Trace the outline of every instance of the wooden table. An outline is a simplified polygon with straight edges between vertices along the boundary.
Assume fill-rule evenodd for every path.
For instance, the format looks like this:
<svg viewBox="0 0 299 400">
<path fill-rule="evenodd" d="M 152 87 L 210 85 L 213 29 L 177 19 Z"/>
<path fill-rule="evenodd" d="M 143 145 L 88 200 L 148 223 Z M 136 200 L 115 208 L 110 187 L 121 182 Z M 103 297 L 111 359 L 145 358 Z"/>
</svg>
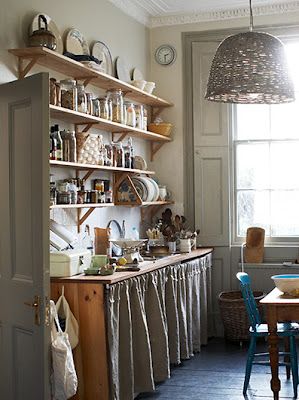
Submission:
<svg viewBox="0 0 299 400">
<path fill-rule="evenodd" d="M 273 394 L 275 400 L 279 400 L 280 383 L 278 371 L 278 361 L 279 363 L 278 351 L 277 322 L 284 322 L 299 321 L 299 298 L 295 298 L 284 294 L 276 288 L 275 288 L 259 302 L 266 306 L 266 314 L 269 332 L 269 347 L 271 371 L 272 376 L 271 383 L 271 387 Z"/>
</svg>

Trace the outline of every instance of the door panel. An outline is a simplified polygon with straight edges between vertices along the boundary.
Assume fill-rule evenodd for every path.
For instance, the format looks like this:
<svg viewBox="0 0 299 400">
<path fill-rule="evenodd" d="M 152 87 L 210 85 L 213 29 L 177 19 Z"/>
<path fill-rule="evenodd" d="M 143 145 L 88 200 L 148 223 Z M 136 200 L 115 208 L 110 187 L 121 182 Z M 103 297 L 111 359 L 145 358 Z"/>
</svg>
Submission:
<svg viewBox="0 0 299 400">
<path fill-rule="evenodd" d="M 44 325 L 45 298 L 49 295 L 49 230 L 48 226 L 49 214 L 49 190 L 48 186 L 49 174 L 48 152 L 49 146 L 49 137 L 48 74 L 40 74 L 24 79 L 0 86 L 0 117 L 1 121 L 0 142 L 0 173 L 1 197 L 0 220 L 0 324 L 1 328 L 0 345 L 0 388 L 1 398 L 12 400 L 26 399 L 35 400 L 50 400 L 49 383 L 49 328 Z M 39 296 L 41 303 L 37 313 L 41 320 L 39 326 L 35 322 L 36 307 L 31 307 L 35 296 Z"/>
</svg>

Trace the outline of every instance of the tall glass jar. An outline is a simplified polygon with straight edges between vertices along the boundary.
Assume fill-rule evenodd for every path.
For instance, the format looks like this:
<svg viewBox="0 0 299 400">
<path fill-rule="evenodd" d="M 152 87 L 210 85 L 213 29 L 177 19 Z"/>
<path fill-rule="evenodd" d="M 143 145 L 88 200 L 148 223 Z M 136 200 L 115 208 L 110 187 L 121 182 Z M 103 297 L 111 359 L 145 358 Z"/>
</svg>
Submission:
<svg viewBox="0 0 299 400">
<path fill-rule="evenodd" d="M 84 86 L 83 84 L 77 84 L 77 111 L 79 112 L 86 113 L 87 111 L 87 99 Z"/>
<path fill-rule="evenodd" d="M 136 126 L 136 114 L 135 107 L 134 103 L 126 103 L 126 123 L 127 125 L 135 128 Z"/>
<path fill-rule="evenodd" d="M 121 89 L 116 89 L 107 92 L 107 96 L 112 102 L 112 121 L 115 122 L 120 123 L 124 123 L 124 107 L 123 94 Z"/>
<path fill-rule="evenodd" d="M 109 119 L 109 114 L 108 101 L 107 97 L 102 97 L 104 98 L 99 98 L 100 116 L 101 118 L 105 119 Z"/>
<path fill-rule="evenodd" d="M 143 105 L 138 105 L 135 107 L 136 111 L 136 128 L 143 130 L 144 128 L 144 109 Z"/>
<path fill-rule="evenodd" d="M 62 107 L 76 111 L 77 111 L 77 92 L 76 81 L 71 79 L 68 79 L 60 81 L 60 87 L 61 95 L 60 93 L 61 99 L 61 107 Z"/>
</svg>

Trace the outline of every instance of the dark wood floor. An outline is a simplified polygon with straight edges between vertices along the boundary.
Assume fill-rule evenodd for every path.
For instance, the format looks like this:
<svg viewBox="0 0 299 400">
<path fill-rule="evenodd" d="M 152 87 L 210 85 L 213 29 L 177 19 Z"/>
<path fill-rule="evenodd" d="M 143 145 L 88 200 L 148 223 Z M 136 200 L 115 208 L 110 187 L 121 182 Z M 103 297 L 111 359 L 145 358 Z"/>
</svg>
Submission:
<svg viewBox="0 0 299 400">
<path fill-rule="evenodd" d="M 203 347 L 201 353 L 194 356 L 192 359 L 185 361 L 179 366 L 172 369 L 170 379 L 158 385 L 156 392 L 139 395 L 136 400 L 146 399 L 147 400 L 167 400 L 244 400 L 242 393 L 247 347 L 240 348 L 238 344 L 227 343 L 221 339 L 211 339 L 207 346 Z M 251 375 L 250 386 L 247 393 L 247 400 L 268 400 L 273 399 L 270 387 L 270 367 L 264 366 L 253 366 L 253 370 Z M 280 372 L 281 386 L 280 399 L 293 399 L 292 381 L 286 380 L 285 369 L 281 367 Z M 259 344 L 261 351 L 266 350 L 266 346 L 263 342 Z"/>
</svg>

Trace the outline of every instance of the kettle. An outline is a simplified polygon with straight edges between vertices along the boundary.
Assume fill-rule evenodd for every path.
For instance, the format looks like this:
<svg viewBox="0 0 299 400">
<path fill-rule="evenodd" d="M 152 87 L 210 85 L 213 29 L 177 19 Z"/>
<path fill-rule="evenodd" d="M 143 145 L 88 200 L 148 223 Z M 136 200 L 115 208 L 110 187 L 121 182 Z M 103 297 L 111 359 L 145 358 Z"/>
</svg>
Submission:
<svg viewBox="0 0 299 400">
<path fill-rule="evenodd" d="M 38 30 L 35 30 L 29 37 L 29 46 L 32 47 L 46 47 L 50 49 L 51 50 L 55 50 L 57 45 L 56 38 L 54 34 L 50 31 L 48 29 L 48 25 L 46 17 L 44 15 L 40 14 L 38 17 Z M 44 27 L 41 26 L 43 21 Z"/>
</svg>

